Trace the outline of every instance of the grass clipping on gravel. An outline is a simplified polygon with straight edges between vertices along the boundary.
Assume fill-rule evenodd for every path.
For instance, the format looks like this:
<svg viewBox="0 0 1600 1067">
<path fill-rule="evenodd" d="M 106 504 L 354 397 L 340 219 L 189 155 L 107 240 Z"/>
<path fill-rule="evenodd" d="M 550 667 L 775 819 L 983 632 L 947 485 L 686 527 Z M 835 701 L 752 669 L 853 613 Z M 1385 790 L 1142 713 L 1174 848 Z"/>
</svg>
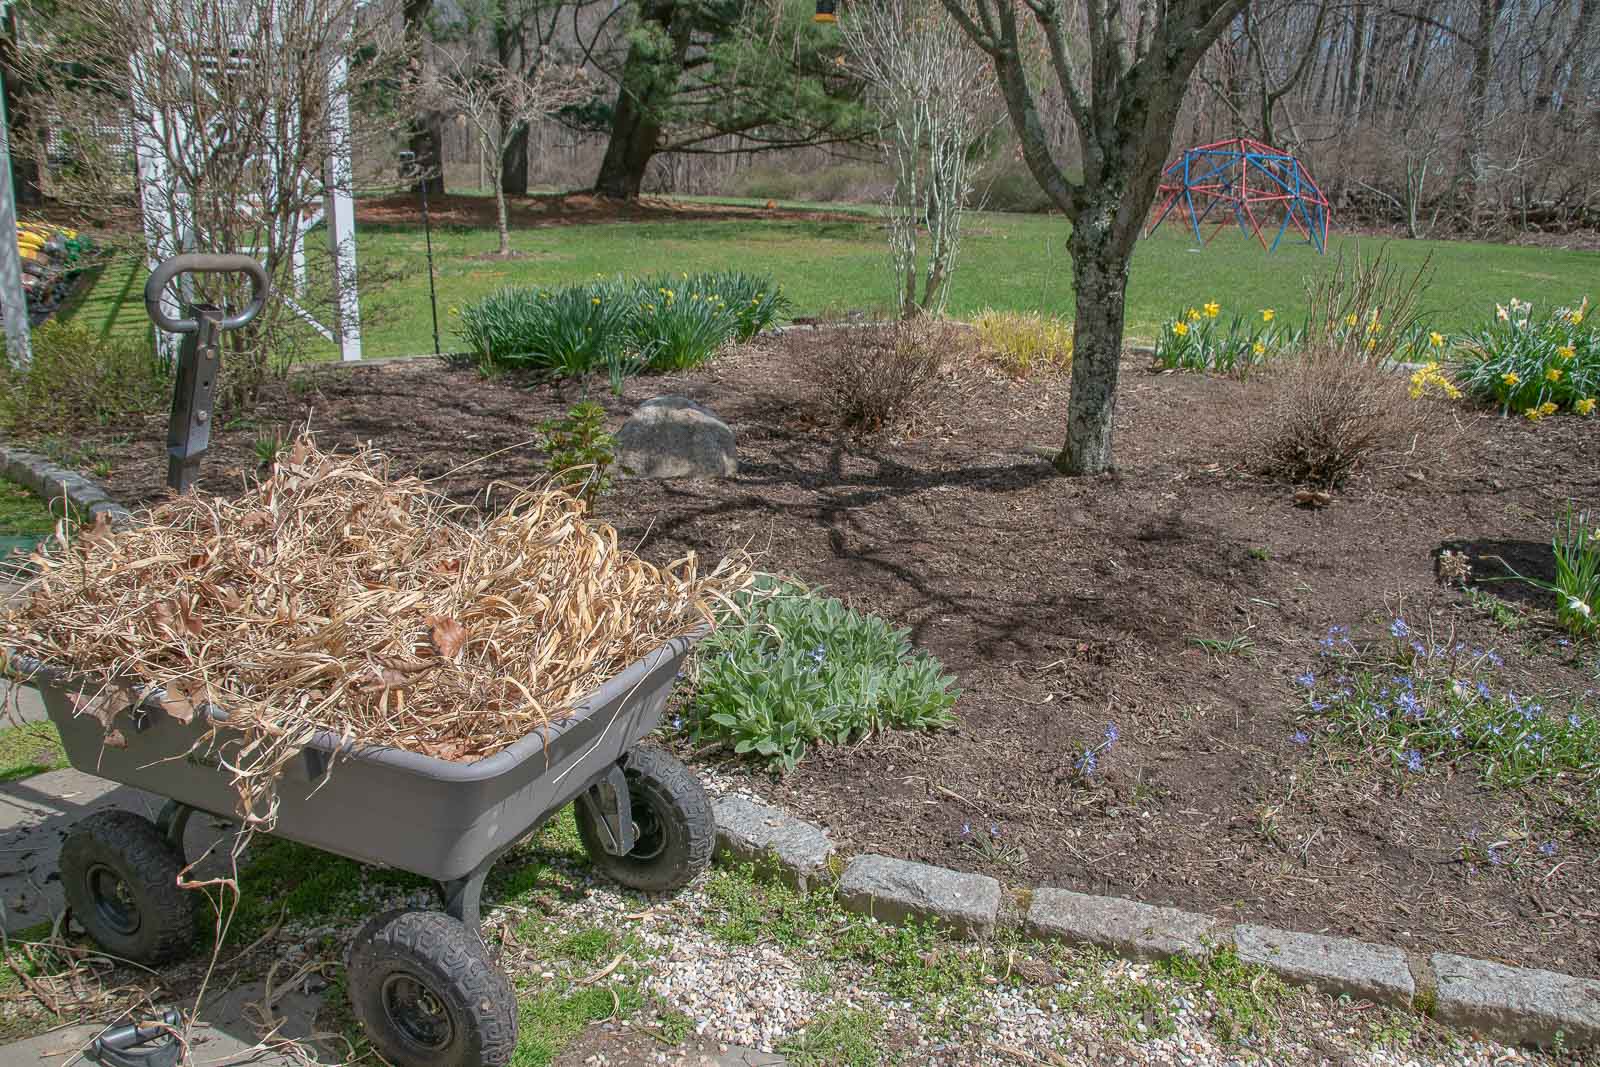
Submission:
<svg viewBox="0 0 1600 1067">
<path fill-rule="evenodd" d="M 273 473 L 234 500 L 190 494 L 163 502 L 119 534 L 101 525 L 70 535 L 64 525 L 32 558 L 40 570 L 11 614 L 0 617 L 0 644 L 48 663 L 66 666 L 101 689 L 79 709 L 104 722 L 108 746 L 127 745 L 112 718 L 138 700 L 158 695 L 167 714 L 189 722 L 207 703 L 227 711 L 228 721 L 208 728 L 196 747 L 230 739 L 242 742 L 228 758 L 246 822 L 268 825 L 275 814 L 275 774 L 323 729 L 352 745 L 392 746 L 456 762 L 480 759 L 569 714 L 580 699 L 665 642 L 713 623 L 712 606 L 749 582 L 745 561 L 731 558 L 703 575 L 693 553 L 660 569 L 619 548 L 614 528 L 585 520 L 583 505 L 560 490 L 524 491 L 497 515 L 485 516 L 450 503 L 415 478 L 392 479 L 380 453 L 325 454 L 304 438 L 279 457 Z"/>
</svg>

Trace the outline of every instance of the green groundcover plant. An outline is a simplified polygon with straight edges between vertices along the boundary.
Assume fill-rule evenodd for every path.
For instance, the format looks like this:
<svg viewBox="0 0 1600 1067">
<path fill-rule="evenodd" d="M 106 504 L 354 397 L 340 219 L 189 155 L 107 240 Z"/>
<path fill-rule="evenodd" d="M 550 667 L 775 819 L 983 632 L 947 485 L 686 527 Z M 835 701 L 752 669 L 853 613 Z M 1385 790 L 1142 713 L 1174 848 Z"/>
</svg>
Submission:
<svg viewBox="0 0 1600 1067">
<path fill-rule="evenodd" d="M 765 576 L 739 597 L 698 651 L 692 696 L 679 723 L 694 740 L 714 739 L 786 773 L 798 765 L 808 746 L 815 743 L 845 744 L 885 729 L 936 729 L 950 726 L 958 691 L 936 658 L 912 648 L 907 631 L 786 580 Z"/>
<path fill-rule="evenodd" d="M 1496 305 L 1496 315 L 1480 328 L 1455 341 L 1454 378 L 1470 397 L 1500 407 L 1504 413 L 1521 415 L 1533 421 L 1563 412 L 1586 416 L 1594 414 L 1600 392 L 1600 336 L 1585 299 L 1577 308 L 1554 308 L 1536 312 L 1533 304 L 1514 298 L 1506 305 Z"/>
</svg>

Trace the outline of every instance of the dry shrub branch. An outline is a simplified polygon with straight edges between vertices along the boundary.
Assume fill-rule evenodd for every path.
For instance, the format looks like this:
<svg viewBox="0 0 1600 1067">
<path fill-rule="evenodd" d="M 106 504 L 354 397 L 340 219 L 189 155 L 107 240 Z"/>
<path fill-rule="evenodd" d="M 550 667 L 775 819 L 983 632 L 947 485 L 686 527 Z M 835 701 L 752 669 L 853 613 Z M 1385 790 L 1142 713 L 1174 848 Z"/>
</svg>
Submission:
<svg viewBox="0 0 1600 1067">
<path fill-rule="evenodd" d="M 948 357 L 972 344 L 964 328 L 935 318 L 920 318 L 889 325 L 834 331 L 827 344 L 819 349 L 818 370 L 824 402 L 843 426 L 868 433 L 913 423 L 927 410 L 938 392 L 941 374 Z"/>
<path fill-rule="evenodd" d="M 247 822 L 271 821 L 274 774 L 322 729 L 357 744 L 393 746 L 459 762 L 485 757 L 570 712 L 575 702 L 658 646 L 712 622 L 711 604 L 747 583 L 746 564 L 734 558 L 705 574 L 692 554 L 659 569 L 619 547 L 614 528 L 585 520 L 583 505 L 558 489 L 522 492 L 500 513 L 485 518 L 445 501 L 416 478 L 392 479 L 380 454 L 329 455 L 304 438 L 280 456 L 273 474 L 234 500 L 188 494 L 161 504 L 126 532 L 94 527 L 73 538 L 64 529 L 33 558 L 41 573 L 24 592 L 23 607 L 0 619 L 0 639 L 9 650 L 70 667 L 103 688 L 84 710 L 107 724 L 107 744 L 126 744 L 111 724 L 116 712 L 160 690 L 168 714 L 190 720 L 209 703 L 229 712 L 226 726 L 213 725 L 204 740 L 245 737 L 235 781 Z"/>
</svg>

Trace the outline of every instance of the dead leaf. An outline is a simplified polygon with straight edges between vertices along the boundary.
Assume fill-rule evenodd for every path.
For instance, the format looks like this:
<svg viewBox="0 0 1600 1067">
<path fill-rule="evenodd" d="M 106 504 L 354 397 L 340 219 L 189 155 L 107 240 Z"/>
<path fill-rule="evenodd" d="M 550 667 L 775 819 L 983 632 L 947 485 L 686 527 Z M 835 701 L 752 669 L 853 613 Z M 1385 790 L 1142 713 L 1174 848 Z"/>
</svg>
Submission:
<svg viewBox="0 0 1600 1067">
<path fill-rule="evenodd" d="M 241 524 L 245 530 L 266 529 L 272 525 L 272 516 L 265 510 L 256 510 L 245 515 L 241 520 Z"/>
<path fill-rule="evenodd" d="M 126 749 L 128 744 L 126 738 L 119 729 L 109 729 L 106 733 L 104 739 L 104 746 L 121 749 Z"/>
<path fill-rule="evenodd" d="M 232 585 L 224 584 L 216 587 L 216 595 L 219 603 L 227 610 L 231 612 L 239 611 L 244 605 L 243 599 Z"/>
<path fill-rule="evenodd" d="M 88 528 L 81 531 L 80 538 L 84 545 L 86 552 L 89 547 L 99 543 L 111 541 L 112 535 L 112 521 L 109 512 L 102 511 L 95 517 L 94 521 Z"/>
<path fill-rule="evenodd" d="M 425 617 L 424 622 L 431 627 L 431 640 L 439 655 L 448 659 L 455 659 L 467 643 L 468 635 L 466 628 L 459 620 L 448 616 L 430 616 Z"/>
<path fill-rule="evenodd" d="M 184 725 L 192 724 L 195 714 L 195 706 L 191 695 L 182 686 L 172 686 L 167 689 L 165 696 L 160 705 L 166 714 Z"/>
<path fill-rule="evenodd" d="M 1295 504 L 1300 506 L 1325 507 L 1332 503 L 1332 495 L 1325 491 L 1301 489 L 1295 492 L 1294 499 Z"/>
</svg>

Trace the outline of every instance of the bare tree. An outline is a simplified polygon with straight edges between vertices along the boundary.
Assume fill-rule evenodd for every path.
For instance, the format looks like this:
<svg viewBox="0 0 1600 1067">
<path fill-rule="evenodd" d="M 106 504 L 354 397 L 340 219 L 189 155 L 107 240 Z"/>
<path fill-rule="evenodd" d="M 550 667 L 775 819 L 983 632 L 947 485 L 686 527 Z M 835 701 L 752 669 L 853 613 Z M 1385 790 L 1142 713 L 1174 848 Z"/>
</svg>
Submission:
<svg viewBox="0 0 1600 1067">
<path fill-rule="evenodd" d="M 889 204 L 890 263 L 902 319 L 943 309 L 959 248 L 962 211 L 973 190 L 973 150 L 994 122 L 995 84 L 986 58 L 942 9 L 914 0 L 882 0 L 853 9 L 841 25 L 854 70 L 871 88 L 869 99 L 879 117 L 895 180 Z M 919 229 L 928 232 L 927 260 L 919 295 Z"/>
<path fill-rule="evenodd" d="M 1100 474 L 1112 465 L 1112 432 L 1124 327 L 1124 305 L 1131 254 L 1153 200 L 1187 87 L 1198 61 L 1245 6 L 1247 0 L 1086 0 L 1081 9 L 1059 0 L 941 0 L 971 38 L 991 57 L 1024 160 L 1043 190 L 1072 220 L 1068 248 L 1072 258 L 1076 307 L 1074 356 L 1066 442 L 1054 465 L 1067 474 Z M 1048 58 L 1048 70 L 1064 98 L 1081 148 L 1082 176 L 1074 182 L 1056 158 L 1045 133 L 1033 79 L 1033 52 L 1026 47 L 1019 12 L 1030 15 Z"/>
<path fill-rule="evenodd" d="M 418 97 L 441 110 L 457 114 L 464 118 L 478 139 L 496 198 L 499 256 L 510 256 L 509 223 L 504 177 L 506 150 L 528 125 L 547 118 L 563 108 L 586 100 L 593 94 L 583 70 L 537 61 L 525 69 L 509 67 L 478 54 L 469 41 L 430 49 L 414 80 Z"/>
<path fill-rule="evenodd" d="M 330 190 L 349 190 L 347 161 L 369 134 L 388 136 L 387 108 L 398 56 L 382 6 L 347 0 L 61 0 L 25 10 L 22 54 L 41 92 L 38 137 L 66 150 L 67 162 L 52 178 L 52 194 L 72 204 L 99 209 L 127 203 L 137 160 L 146 233 L 160 256 L 181 251 L 244 252 L 265 261 L 277 295 L 249 330 L 228 334 L 226 389 L 237 399 L 249 399 L 271 368 L 287 368 L 316 338 L 303 320 L 340 323 L 355 282 L 331 266 L 336 256 L 303 254 L 311 225 Z M 222 303 L 232 282 L 209 275 L 195 281 L 207 298 Z"/>
</svg>

